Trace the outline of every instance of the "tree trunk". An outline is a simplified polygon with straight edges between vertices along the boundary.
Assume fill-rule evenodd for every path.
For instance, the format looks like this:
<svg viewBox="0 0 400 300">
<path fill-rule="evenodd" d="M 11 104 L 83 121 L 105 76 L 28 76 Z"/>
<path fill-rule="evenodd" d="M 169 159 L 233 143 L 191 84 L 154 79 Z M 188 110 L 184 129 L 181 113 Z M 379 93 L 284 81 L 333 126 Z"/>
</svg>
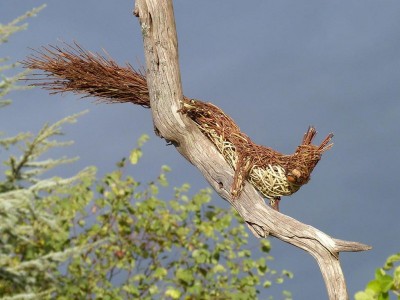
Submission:
<svg viewBox="0 0 400 300">
<path fill-rule="evenodd" d="M 339 251 L 361 251 L 371 249 L 367 245 L 335 239 L 313 227 L 302 223 L 290 217 L 271 209 L 251 184 L 246 183 L 244 188 L 238 199 L 233 200 L 230 191 L 233 181 L 234 172 L 208 138 L 202 134 L 195 124 L 187 117 L 178 112 L 183 98 L 178 59 L 178 44 L 174 17 L 172 0 L 136 0 L 134 13 L 139 19 L 143 37 L 146 62 L 146 70 L 153 120 L 156 131 L 160 136 L 174 144 L 179 153 L 196 166 L 219 195 L 226 200 L 238 211 L 254 234 L 259 237 L 265 238 L 270 235 L 306 251 L 316 259 L 320 267 L 327 289 L 329 299 L 348 299 L 346 285 L 339 261 Z"/>
</svg>

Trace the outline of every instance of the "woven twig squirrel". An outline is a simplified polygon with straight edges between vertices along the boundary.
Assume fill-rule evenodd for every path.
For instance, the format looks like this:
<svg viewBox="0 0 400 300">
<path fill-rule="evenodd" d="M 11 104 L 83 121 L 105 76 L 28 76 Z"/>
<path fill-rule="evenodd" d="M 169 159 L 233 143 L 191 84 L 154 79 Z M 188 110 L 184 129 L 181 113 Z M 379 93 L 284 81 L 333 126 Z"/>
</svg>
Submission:
<svg viewBox="0 0 400 300">
<path fill-rule="evenodd" d="M 280 197 L 290 195 L 298 191 L 300 187 L 309 181 L 311 173 L 325 151 L 333 147 L 330 141 L 333 135 L 329 134 L 320 145 L 313 145 L 312 142 L 316 134 L 315 128 L 309 127 L 296 151 L 290 155 L 284 155 L 270 148 L 253 143 L 250 138 L 241 131 L 234 121 L 219 108 L 212 104 L 184 97 L 180 112 L 191 118 L 205 135 L 211 140 L 228 163 L 235 170 L 234 181 L 231 191 L 234 198 L 239 196 L 246 179 L 265 197 L 269 198 L 272 207 L 278 211 Z M 34 80 L 33 85 L 49 90 L 53 93 L 72 92 L 87 97 L 92 96 L 109 103 L 118 103 L 129 102 L 149 108 L 150 104 L 149 94 L 145 76 L 130 65 L 122 67 L 110 58 L 86 51 L 76 44 L 72 46 L 67 45 L 64 49 L 57 47 L 45 47 L 22 62 L 26 68 L 43 70 L 45 74 L 36 74 L 29 80 Z"/>
</svg>

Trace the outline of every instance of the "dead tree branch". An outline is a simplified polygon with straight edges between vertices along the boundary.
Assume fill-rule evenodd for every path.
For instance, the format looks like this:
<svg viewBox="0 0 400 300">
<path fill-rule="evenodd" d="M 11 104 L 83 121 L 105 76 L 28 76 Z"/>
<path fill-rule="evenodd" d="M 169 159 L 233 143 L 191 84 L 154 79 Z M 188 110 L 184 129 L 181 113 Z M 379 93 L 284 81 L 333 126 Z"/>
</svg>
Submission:
<svg viewBox="0 0 400 300">
<path fill-rule="evenodd" d="M 134 13 L 139 19 L 143 36 L 146 65 L 147 82 L 149 90 L 151 107 L 154 125 L 162 137 L 172 142 L 183 156 L 201 171 L 203 175 L 220 196 L 230 202 L 243 218 L 255 234 L 260 237 L 266 237 L 270 235 L 304 250 L 311 254 L 318 262 L 327 288 L 329 299 L 348 299 L 346 285 L 339 261 L 339 251 L 363 251 L 371 248 L 367 245 L 335 239 L 312 227 L 275 211 L 266 205 L 263 199 L 251 185 L 246 183 L 243 190 L 238 199 L 232 200 L 230 189 L 233 183 L 233 171 L 207 137 L 205 137 L 191 120 L 178 112 L 183 99 L 178 60 L 178 46 L 173 9 L 172 0 L 136 0 Z"/>
</svg>

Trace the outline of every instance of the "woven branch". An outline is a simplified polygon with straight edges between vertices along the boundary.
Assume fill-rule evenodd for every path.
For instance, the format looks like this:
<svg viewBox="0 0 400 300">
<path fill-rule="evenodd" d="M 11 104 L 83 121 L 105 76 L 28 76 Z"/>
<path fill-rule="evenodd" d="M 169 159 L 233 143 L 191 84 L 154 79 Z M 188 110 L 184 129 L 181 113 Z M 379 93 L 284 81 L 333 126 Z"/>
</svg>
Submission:
<svg viewBox="0 0 400 300">
<path fill-rule="evenodd" d="M 234 181 L 230 191 L 234 198 L 238 197 L 244 185 L 244 181 L 248 180 L 263 196 L 270 199 L 272 207 L 278 210 L 279 197 L 291 195 L 309 181 L 311 173 L 325 151 L 333 147 L 330 141 L 333 135 L 329 134 L 320 145 L 313 145 L 312 142 L 316 134 L 316 129 L 311 126 L 305 134 L 301 143 L 293 154 L 285 155 L 265 146 L 255 144 L 247 135 L 243 133 L 233 120 L 215 105 L 184 97 L 180 112 L 185 114 L 191 118 L 205 135 L 211 140 L 228 163 L 235 170 Z M 27 80 L 34 80 L 32 85 L 41 87 L 54 93 L 72 92 L 87 97 L 91 96 L 108 103 L 131 103 L 150 108 L 150 102 L 146 79 L 142 72 L 135 69 L 129 64 L 123 67 L 119 66 L 109 55 L 105 56 L 87 51 L 76 43 L 72 46 L 66 43 L 64 48 L 52 46 L 44 47 L 21 63 L 27 68 L 41 70 L 45 73 L 35 74 Z"/>
</svg>

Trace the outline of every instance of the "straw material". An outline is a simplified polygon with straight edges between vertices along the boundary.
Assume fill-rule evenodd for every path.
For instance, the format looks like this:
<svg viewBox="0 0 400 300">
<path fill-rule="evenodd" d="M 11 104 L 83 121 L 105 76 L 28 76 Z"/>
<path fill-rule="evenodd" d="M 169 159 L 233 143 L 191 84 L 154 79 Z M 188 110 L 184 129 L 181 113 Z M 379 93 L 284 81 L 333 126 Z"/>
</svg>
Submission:
<svg viewBox="0 0 400 300">
<path fill-rule="evenodd" d="M 246 179 L 265 197 L 269 198 L 273 207 L 278 210 L 278 204 L 281 196 L 287 196 L 292 194 L 309 181 L 311 173 L 325 151 L 333 147 L 330 141 L 333 135 L 329 134 L 319 146 L 311 144 L 317 131 L 311 126 L 305 134 L 301 143 L 292 155 L 284 155 L 270 148 L 253 143 L 249 137 L 243 133 L 233 120 L 215 105 L 197 100 L 184 97 L 180 112 L 186 115 L 193 120 L 204 134 L 211 140 L 228 163 L 235 170 L 234 181 L 231 191 L 234 198 L 239 196 Z M 71 46 L 66 44 L 64 48 L 50 46 L 44 47 L 21 63 L 26 67 L 41 70 L 45 73 L 35 74 L 27 80 L 33 80 L 32 85 L 41 87 L 54 93 L 71 92 L 87 97 L 91 96 L 108 103 L 131 103 L 150 108 L 150 100 L 145 76 L 128 64 L 122 68 L 113 59 L 94 53 L 85 50 L 77 44 Z"/>
<path fill-rule="evenodd" d="M 332 134 L 328 135 L 326 139 L 318 146 L 310 144 L 317 133 L 314 127 L 310 127 L 306 133 L 301 144 L 292 155 L 284 155 L 268 147 L 261 146 L 253 143 L 249 137 L 243 133 L 231 118 L 225 114 L 219 108 L 214 105 L 196 100 L 192 100 L 189 102 L 185 102 L 181 111 L 189 116 L 216 146 L 225 159 L 235 171 L 234 182 L 231 192 L 233 196 L 237 197 L 240 193 L 243 187 L 243 181 L 247 180 L 253 184 L 261 193 L 264 197 L 271 198 L 276 198 L 290 195 L 297 191 L 302 185 L 308 183 L 312 171 L 320 159 L 322 153 L 333 146 L 329 144 Z"/>
</svg>

